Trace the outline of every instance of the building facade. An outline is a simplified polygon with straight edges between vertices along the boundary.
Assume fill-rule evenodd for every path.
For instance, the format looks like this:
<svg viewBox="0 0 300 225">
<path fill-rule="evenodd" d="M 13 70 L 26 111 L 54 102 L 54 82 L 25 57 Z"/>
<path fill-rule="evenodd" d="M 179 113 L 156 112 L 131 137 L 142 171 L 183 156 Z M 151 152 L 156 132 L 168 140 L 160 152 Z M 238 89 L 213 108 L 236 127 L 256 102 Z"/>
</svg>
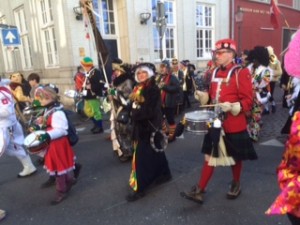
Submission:
<svg viewBox="0 0 300 225">
<path fill-rule="evenodd" d="M 230 0 L 230 11 L 231 22 L 230 31 L 231 35 L 237 42 L 241 51 L 245 49 L 250 49 L 257 45 L 266 46 L 272 46 L 277 56 L 280 58 L 281 54 L 288 45 L 291 35 L 299 28 L 300 22 L 300 0 L 274 0 L 281 12 L 277 17 L 279 26 L 275 29 L 270 22 L 271 12 L 271 0 Z"/>
<path fill-rule="evenodd" d="M 159 63 L 161 59 L 171 59 L 175 57 L 180 60 L 189 59 L 199 67 L 204 67 L 206 63 L 211 57 L 211 50 L 216 40 L 230 36 L 229 0 L 167 0 L 161 1 L 164 9 L 164 18 L 163 28 L 158 25 L 159 14 L 158 9 L 159 4 L 158 0 L 93 0 L 94 13 L 98 27 L 109 50 L 111 59 L 118 57 L 129 63 L 135 63 L 141 61 L 147 61 Z M 42 83 L 56 83 L 62 91 L 73 87 L 73 76 L 81 58 L 85 56 L 90 56 L 96 61 L 97 56 L 90 26 L 84 16 L 82 18 L 78 0 L 2 0 L 0 12 L 0 26 L 1 30 L 8 28 L 17 27 L 21 41 L 21 45 L 6 45 L 7 37 L 1 37 L 0 54 L 0 75 L 8 77 L 13 71 L 21 71 L 26 77 L 30 72 L 38 72 L 42 78 Z M 142 21 L 142 17 L 146 15 L 150 19 Z"/>
</svg>

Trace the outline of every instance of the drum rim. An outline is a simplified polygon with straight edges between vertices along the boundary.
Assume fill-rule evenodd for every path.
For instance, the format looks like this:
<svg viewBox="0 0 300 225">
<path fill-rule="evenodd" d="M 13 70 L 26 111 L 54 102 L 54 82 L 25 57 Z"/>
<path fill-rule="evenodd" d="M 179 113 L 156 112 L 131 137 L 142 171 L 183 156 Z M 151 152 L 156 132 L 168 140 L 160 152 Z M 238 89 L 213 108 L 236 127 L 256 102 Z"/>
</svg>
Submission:
<svg viewBox="0 0 300 225">
<path fill-rule="evenodd" d="M 39 145 L 39 142 L 37 145 L 27 146 L 29 145 L 26 145 L 30 143 L 26 143 L 27 138 L 30 136 L 42 134 L 44 134 L 47 132 L 43 130 L 36 130 L 38 131 L 34 131 L 26 136 L 24 140 L 24 146 L 27 148 L 31 147 L 35 147 Z"/>
</svg>

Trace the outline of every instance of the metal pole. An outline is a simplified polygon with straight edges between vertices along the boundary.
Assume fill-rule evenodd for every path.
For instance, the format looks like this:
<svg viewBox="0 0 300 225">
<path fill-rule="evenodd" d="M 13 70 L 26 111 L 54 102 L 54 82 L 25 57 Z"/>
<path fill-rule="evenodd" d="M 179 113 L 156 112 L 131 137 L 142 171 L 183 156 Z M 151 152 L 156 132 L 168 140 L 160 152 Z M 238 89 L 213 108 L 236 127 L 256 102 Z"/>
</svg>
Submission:
<svg viewBox="0 0 300 225">
<path fill-rule="evenodd" d="M 162 37 L 160 37 L 160 59 L 162 62 L 163 58 L 163 51 L 162 46 L 163 48 L 162 44 L 163 42 L 162 41 Z"/>
<path fill-rule="evenodd" d="M 18 65 L 17 58 L 15 50 L 15 47 L 13 47 L 13 49 L 12 53 L 14 56 L 15 67 L 15 71 L 18 71 Z"/>
</svg>

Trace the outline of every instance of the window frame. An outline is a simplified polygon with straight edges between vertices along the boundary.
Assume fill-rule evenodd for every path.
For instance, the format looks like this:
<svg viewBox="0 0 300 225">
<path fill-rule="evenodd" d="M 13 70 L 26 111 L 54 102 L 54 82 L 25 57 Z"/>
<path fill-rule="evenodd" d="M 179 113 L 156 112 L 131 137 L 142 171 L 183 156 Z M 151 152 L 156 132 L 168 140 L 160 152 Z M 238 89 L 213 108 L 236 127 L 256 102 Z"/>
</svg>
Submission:
<svg viewBox="0 0 300 225">
<path fill-rule="evenodd" d="M 14 15 L 16 23 L 16 25 L 18 28 L 19 33 L 22 45 L 21 43 L 20 48 L 20 56 L 23 70 L 31 70 L 33 66 L 32 59 L 32 53 L 30 41 L 29 36 L 28 28 L 26 22 L 27 21 L 26 18 L 24 9 L 24 5 L 23 5 L 14 10 Z"/>
<path fill-rule="evenodd" d="M 196 18 L 195 17 L 196 25 L 196 54 L 196 59 L 199 60 L 206 60 L 211 59 L 212 56 L 211 53 L 213 46 L 214 41 L 215 43 L 215 17 L 216 7 L 215 5 L 201 2 L 197 1 L 199 2 L 196 2 L 196 10 L 195 14 Z M 211 12 L 210 19 L 210 24 L 209 26 L 205 25 L 206 15 L 204 12 L 202 23 L 203 25 L 198 25 L 197 23 L 199 20 L 197 11 L 199 6 L 201 6 L 203 11 L 205 11 L 205 8 L 210 8 Z M 203 40 L 199 40 L 198 33 L 202 33 L 201 32 L 205 33 L 201 36 Z M 209 33 L 210 33 L 210 37 L 205 36 Z"/>
<path fill-rule="evenodd" d="M 51 0 L 39 0 L 40 6 L 39 5 L 40 18 L 39 16 L 41 34 L 42 40 L 41 38 L 45 68 L 51 68 L 58 67 L 59 65 L 59 58 L 57 44 L 55 29 L 54 22 L 53 11 L 51 3 Z"/>
</svg>

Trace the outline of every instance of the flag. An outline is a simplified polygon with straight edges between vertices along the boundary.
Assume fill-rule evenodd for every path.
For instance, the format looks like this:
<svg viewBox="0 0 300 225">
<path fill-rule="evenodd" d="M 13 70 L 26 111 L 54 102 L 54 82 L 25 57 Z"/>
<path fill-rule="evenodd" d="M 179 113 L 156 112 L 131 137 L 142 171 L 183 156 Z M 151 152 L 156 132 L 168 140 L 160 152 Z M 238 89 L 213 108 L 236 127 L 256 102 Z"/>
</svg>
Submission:
<svg viewBox="0 0 300 225">
<path fill-rule="evenodd" d="M 274 29 L 277 29 L 279 26 L 278 17 L 280 13 L 281 15 L 281 12 L 277 5 L 278 4 L 274 1 L 276 0 L 271 0 L 271 5 L 270 12 L 271 18 L 270 16 L 270 21 L 273 26 Z"/>
<path fill-rule="evenodd" d="M 93 14 L 93 9 L 92 2 L 90 1 L 85 0 L 81 0 L 81 2 L 83 6 L 89 20 L 91 26 L 95 41 L 97 53 L 98 53 L 98 63 L 100 67 L 101 65 L 104 67 L 108 61 L 109 52 L 99 31 L 96 25 L 96 21 Z"/>
</svg>

